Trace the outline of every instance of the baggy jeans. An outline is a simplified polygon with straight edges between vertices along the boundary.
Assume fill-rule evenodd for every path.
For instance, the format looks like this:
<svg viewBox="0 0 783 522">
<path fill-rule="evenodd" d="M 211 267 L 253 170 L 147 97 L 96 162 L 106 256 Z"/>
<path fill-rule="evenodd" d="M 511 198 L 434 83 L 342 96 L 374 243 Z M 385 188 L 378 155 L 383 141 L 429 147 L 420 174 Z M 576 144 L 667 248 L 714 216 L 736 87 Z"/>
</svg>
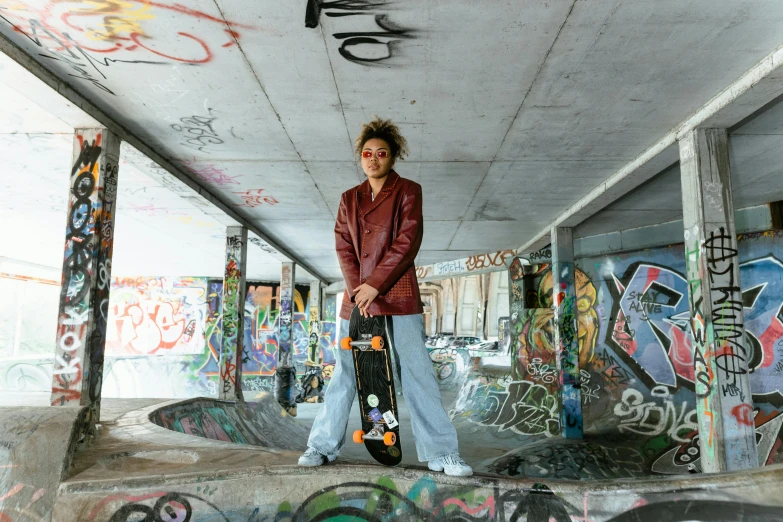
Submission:
<svg viewBox="0 0 783 522">
<path fill-rule="evenodd" d="M 386 317 L 392 322 L 391 345 L 400 368 L 401 382 L 413 432 L 419 461 L 426 462 L 442 456 L 458 454 L 458 444 L 456 432 L 442 404 L 441 397 L 430 358 L 424 343 L 425 336 L 423 318 L 421 314 Z M 325 395 L 325 399 L 311 429 L 308 446 L 329 457 L 336 457 L 344 443 L 349 416 L 357 391 L 351 351 L 337 348 L 336 353 L 336 366 Z M 338 340 L 348 336 L 349 321 L 341 319 Z"/>
</svg>

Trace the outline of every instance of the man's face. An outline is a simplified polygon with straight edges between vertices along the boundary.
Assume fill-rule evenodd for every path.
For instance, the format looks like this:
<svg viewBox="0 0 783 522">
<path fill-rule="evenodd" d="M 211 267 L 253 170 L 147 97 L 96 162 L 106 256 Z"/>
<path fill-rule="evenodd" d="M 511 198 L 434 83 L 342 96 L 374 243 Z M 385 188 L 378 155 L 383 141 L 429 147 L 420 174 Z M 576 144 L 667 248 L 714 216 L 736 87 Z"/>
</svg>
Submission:
<svg viewBox="0 0 783 522">
<path fill-rule="evenodd" d="M 394 162 L 391 156 L 391 150 L 388 144 L 382 139 L 372 138 L 365 143 L 362 152 L 361 163 L 364 171 L 368 178 L 382 179 L 389 174 Z"/>
</svg>

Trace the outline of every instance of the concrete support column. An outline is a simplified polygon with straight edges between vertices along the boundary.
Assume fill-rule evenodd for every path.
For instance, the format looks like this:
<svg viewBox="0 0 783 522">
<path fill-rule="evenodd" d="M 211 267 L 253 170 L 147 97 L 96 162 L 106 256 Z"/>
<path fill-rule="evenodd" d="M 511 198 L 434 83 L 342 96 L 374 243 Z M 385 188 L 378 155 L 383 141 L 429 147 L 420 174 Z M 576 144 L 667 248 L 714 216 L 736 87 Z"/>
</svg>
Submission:
<svg viewBox="0 0 783 522">
<path fill-rule="evenodd" d="M 318 336 L 320 332 L 320 282 L 315 281 L 310 284 L 309 307 L 309 329 L 310 337 L 308 347 L 307 364 L 311 366 L 321 366 L 321 358 L 320 351 L 318 347 Z"/>
<path fill-rule="evenodd" d="M 554 341 L 557 353 L 557 364 L 560 388 L 560 417 L 561 433 L 564 438 L 575 439 L 583 439 L 583 425 L 580 390 L 578 386 L 579 378 L 579 355 L 577 329 L 577 317 L 572 228 L 554 227 L 551 230 L 552 252 L 552 305 L 554 309 Z"/>
<path fill-rule="evenodd" d="M 296 373 L 293 363 L 293 307 L 295 272 L 295 262 L 283 262 L 281 269 L 279 308 L 280 306 L 278 325 L 279 323 L 277 364 L 275 376 L 275 391 L 277 400 L 288 413 L 295 416 L 297 412 L 296 402 L 294 394 L 295 389 Z"/>
<path fill-rule="evenodd" d="M 730 176 L 727 132 L 722 129 L 697 129 L 687 133 L 679 141 L 682 188 L 686 265 L 689 293 L 690 317 L 702 472 L 734 471 L 758 466 L 753 407 L 748 370 L 750 355 L 746 347 L 737 244 Z"/>
<path fill-rule="evenodd" d="M 309 337 L 307 355 L 307 359 L 305 363 L 305 371 L 301 378 L 300 384 L 301 390 L 295 402 L 323 402 L 323 383 L 322 360 L 320 352 L 320 337 L 321 287 L 320 282 L 314 281 L 310 284 L 309 307 Z"/>
<path fill-rule="evenodd" d="M 244 310 L 246 287 L 246 275 L 248 232 L 247 228 L 239 226 L 227 227 L 225 266 L 222 299 L 222 321 L 223 331 L 219 364 L 220 372 L 220 383 L 218 393 L 218 399 L 243 401 L 242 384 L 242 368 L 244 333 Z"/>
<path fill-rule="evenodd" d="M 460 335 L 461 315 L 462 283 L 462 277 L 456 277 L 452 279 L 454 286 L 454 322 L 453 335 L 457 336 Z"/>
<path fill-rule="evenodd" d="M 106 327 L 109 305 L 115 209 L 117 191 L 120 138 L 105 128 L 75 130 L 74 134 L 63 268 L 53 371 L 51 402 L 52 406 L 88 406 L 84 425 L 89 436 L 93 433 L 95 423 L 99 421 Z"/>
</svg>

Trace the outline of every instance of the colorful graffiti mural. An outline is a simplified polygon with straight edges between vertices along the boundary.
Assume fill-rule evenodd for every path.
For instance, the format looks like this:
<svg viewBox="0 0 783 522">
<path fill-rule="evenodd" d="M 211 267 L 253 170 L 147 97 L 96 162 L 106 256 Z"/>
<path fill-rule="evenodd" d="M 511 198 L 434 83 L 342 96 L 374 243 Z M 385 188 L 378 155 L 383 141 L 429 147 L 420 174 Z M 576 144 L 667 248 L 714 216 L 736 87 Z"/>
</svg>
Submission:
<svg viewBox="0 0 783 522">
<path fill-rule="evenodd" d="M 279 285 L 275 283 L 249 283 L 245 305 L 243 376 L 247 381 L 255 376 L 269 377 L 273 375 L 277 364 L 277 352 L 279 344 L 279 336 L 280 310 L 277 305 L 279 297 Z M 292 362 L 298 373 L 302 372 L 306 360 L 309 341 L 309 313 L 307 309 L 309 285 L 296 285 L 294 290 L 292 319 L 293 323 Z M 222 321 L 219 310 L 222 287 L 222 280 L 211 280 L 209 284 L 208 298 L 207 345 L 213 357 L 219 353 L 220 345 Z M 335 322 L 327 311 L 326 320 L 322 321 L 319 345 L 324 366 L 332 366 L 336 363 L 333 349 L 336 345 Z M 211 376 L 213 371 L 212 364 L 208 364 L 204 371 Z"/>
<path fill-rule="evenodd" d="M 218 363 L 222 338 L 222 280 L 191 277 L 139 277 L 135 278 L 113 278 L 109 319 L 108 356 L 105 372 L 104 393 L 111 397 L 187 397 L 216 395 L 219 375 Z M 248 282 L 244 307 L 242 389 L 249 392 L 272 391 L 277 356 L 279 316 L 277 305 L 279 287 L 277 283 Z M 292 362 L 298 374 L 304 373 L 310 339 L 309 332 L 308 285 L 297 285 L 293 297 L 293 321 Z M 317 346 L 324 365 L 323 374 L 326 383 L 331 377 L 335 361 L 333 350 L 336 342 L 336 296 L 327 296 L 324 302 L 324 320 L 320 322 Z"/>
<path fill-rule="evenodd" d="M 207 309 L 207 278 L 196 278 L 139 277 L 135 278 L 112 278 L 109 308 L 110 318 L 108 322 L 106 356 L 139 355 L 168 355 L 199 354 L 204 350 Z"/>
<path fill-rule="evenodd" d="M 551 488 L 542 482 L 500 480 L 485 478 L 480 484 L 446 483 L 431 475 L 369 474 L 359 471 L 349 479 L 337 475 L 301 484 L 301 476 L 276 474 L 276 480 L 285 487 L 264 490 L 262 481 L 269 482 L 269 474 L 241 480 L 240 486 L 248 490 L 265 492 L 237 499 L 236 490 L 219 481 L 206 478 L 195 484 L 181 484 L 171 488 L 120 489 L 108 495 L 102 492 L 63 501 L 59 508 L 82 513 L 86 521 L 110 520 L 114 521 L 145 520 L 223 520 L 299 522 L 330 520 L 380 521 L 391 520 L 432 522 L 437 521 L 493 521 L 562 522 L 580 521 L 601 522 L 651 522 L 663 519 L 700 522 L 727 522 L 741 520 L 756 522 L 783 520 L 775 493 L 778 481 L 775 476 L 753 479 L 747 484 L 711 482 L 669 481 L 641 492 L 612 485 L 585 491 L 575 487 L 553 483 Z M 625 454 L 611 454 L 596 447 L 596 464 L 590 466 L 598 476 L 625 478 L 605 462 L 626 458 Z M 553 458 L 569 458 L 567 452 Z"/>
<path fill-rule="evenodd" d="M 579 381 L 585 434 L 607 438 L 614 446 L 633 450 L 643 458 L 636 464 L 658 473 L 694 473 L 700 470 L 696 402 L 700 385 L 692 354 L 684 245 L 611 256 L 577 259 L 575 265 Z M 468 377 L 452 415 L 456 422 L 461 419 L 495 430 L 498 435 L 512 433 L 521 439 L 558 434 L 558 388 L 553 333 L 553 301 L 551 265 L 541 263 L 519 271 L 519 296 L 527 306 L 511 316 L 511 373 L 504 377 L 476 372 Z M 783 232 L 769 232 L 739 238 L 740 273 L 753 406 L 734 414 L 756 428 L 759 463 L 769 464 L 783 461 L 783 441 L 780 437 L 783 420 L 783 344 Z"/>
</svg>

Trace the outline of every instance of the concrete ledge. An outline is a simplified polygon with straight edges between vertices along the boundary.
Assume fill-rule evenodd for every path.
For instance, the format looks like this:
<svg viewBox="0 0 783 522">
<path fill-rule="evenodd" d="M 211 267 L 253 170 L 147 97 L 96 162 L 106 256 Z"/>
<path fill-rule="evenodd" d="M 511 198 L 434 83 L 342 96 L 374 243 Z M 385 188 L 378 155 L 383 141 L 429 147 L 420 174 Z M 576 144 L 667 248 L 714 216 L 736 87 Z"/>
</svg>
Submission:
<svg viewBox="0 0 783 522">
<path fill-rule="evenodd" d="M 417 469 L 342 464 L 313 468 L 286 466 L 254 469 L 229 476 L 160 477 L 153 481 L 115 481 L 99 483 L 69 483 L 62 486 L 53 521 L 89 520 L 93 521 L 128 520 L 131 513 L 176 516 L 178 520 L 325 520 L 342 515 L 364 520 L 506 520 L 525 519 L 532 522 L 555 520 L 625 521 L 638 520 L 661 520 L 664 513 L 672 520 L 783 520 L 780 507 L 783 500 L 777 493 L 783 473 L 783 465 L 747 472 L 710 476 L 702 475 L 671 479 L 579 482 L 497 478 L 482 476 L 459 478 Z"/>
<path fill-rule="evenodd" d="M 80 433 L 79 419 L 84 410 L 79 408 L 51 407 L 0 407 L 0 520 L 50 520 L 58 484 L 68 471 Z M 31 518 L 23 518 L 17 514 L 26 514 Z M 6 518 L 7 514 L 11 514 L 11 518 Z"/>
</svg>

